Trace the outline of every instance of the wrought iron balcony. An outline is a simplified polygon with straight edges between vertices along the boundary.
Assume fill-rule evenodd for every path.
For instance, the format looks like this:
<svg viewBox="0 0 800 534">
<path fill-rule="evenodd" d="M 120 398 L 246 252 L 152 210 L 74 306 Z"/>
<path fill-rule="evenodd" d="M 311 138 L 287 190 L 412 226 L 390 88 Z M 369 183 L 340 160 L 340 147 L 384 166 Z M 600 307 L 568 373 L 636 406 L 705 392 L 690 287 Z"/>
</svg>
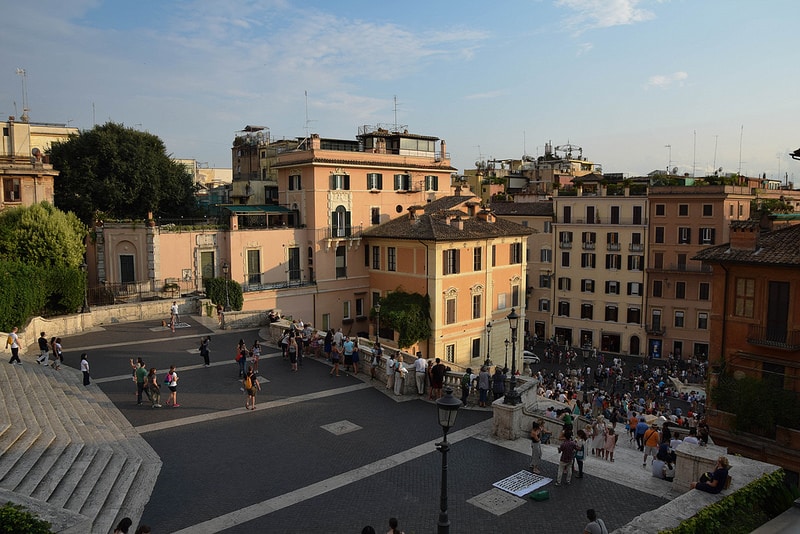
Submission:
<svg viewBox="0 0 800 534">
<path fill-rule="evenodd" d="M 658 324 L 655 325 L 647 324 L 645 326 L 646 333 L 649 335 L 664 336 L 666 332 L 666 327 L 662 325 Z"/>
<path fill-rule="evenodd" d="M 748 328 L 747 342 L 754 345 L 769 347 L 790 351 L 800 351 L 800 330 L 788 330 L 784 328 L 778 328 L 752 324 Z"/>
</svg>

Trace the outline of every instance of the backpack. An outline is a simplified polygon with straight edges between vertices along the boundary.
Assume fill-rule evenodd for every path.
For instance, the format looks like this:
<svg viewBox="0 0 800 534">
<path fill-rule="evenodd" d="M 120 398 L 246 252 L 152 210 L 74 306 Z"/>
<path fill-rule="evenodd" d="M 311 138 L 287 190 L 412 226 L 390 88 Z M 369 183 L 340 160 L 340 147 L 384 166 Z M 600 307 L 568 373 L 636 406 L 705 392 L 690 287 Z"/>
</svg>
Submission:
<svg viewBox="0 0 800 534">
<path fill-rule="evenodd" d="M 469 373 L 465 373 L 462 377 L 461 382 L 461 387 L 464 388 L 468 388 L 470 387 L 471 377 Z"/>
<path fill-rule="evenodd" d="M 245 389 L 251 389 L 252 387 L 252 381 L 250 376 L 249 375 L 245 377 L 244 381 L 244 385 Z"/>
<path fill-rule="evenodd" d="M 167 373 L 164 380 L 165 383 L 168 384 L 172 381 L 172 377 L 171 373 Z"/>
</svg>

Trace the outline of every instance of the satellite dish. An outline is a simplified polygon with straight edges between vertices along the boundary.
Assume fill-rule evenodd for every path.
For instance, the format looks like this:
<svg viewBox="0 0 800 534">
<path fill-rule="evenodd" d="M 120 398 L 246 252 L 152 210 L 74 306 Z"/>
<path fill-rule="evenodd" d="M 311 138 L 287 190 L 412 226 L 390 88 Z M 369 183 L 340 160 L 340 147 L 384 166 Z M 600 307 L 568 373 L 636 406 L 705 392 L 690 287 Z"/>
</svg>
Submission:
<svg viewBox="0 0 800 534">
<path fill-rule="evenodd" d="M 677 174 L 678 170 L 678 168 L 677 167 L 673 167 L 672 172 L 672 174 Z"/>
</svg>

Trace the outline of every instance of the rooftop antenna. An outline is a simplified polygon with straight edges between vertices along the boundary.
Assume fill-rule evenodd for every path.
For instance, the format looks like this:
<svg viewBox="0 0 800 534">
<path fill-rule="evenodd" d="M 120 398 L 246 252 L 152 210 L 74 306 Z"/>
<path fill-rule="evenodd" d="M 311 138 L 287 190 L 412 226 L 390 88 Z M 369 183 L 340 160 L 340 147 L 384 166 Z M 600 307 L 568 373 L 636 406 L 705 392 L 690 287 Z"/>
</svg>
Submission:
<svg viewBox="0 0 800 534">
<path fill-rule="evenodd" d="M 742 158 L 741 160 L 742 155 L 742 151 L 743 131 L 743 125 L 741 126 L 740 135 L 739 156 L 739 162 L 738 173 L 741 177 Z"/>
<path fill-rule="evenodd" d="M 696 161 L 696 130 L 694 130 L 693 149 L 693 158 L 692 175 L 693 179 L 695 177 Z"/>
<path fill-rule="evenodd" d="M 713 166 L 712 164 L 713 169 L 717 169 L 716 164 L 717 147 L 718 139 L 719 135 L 715 135 L 715 144 L 713 162 Z"/>
<path fill-rule="evenodd" d="M 398 108 L 398 104 L 397 97 L 395 94 L 393 97 L 393 101 L 394 123 L 394 132 L 398 132 L 398 127 L 399 129 L 397 116 Z"/>
<path fill-rule="evenodd" d="M 671 144 L 664 145 L 665 148 L 668 148 L 668 158 L 667 173 L 669 176 L 669 173 L 671 165 Z"/>
<path fill-rule="evenodd" d="M 21 118 L 22 122 L 29 122 L 29 116 L 28 114 L 29 110 L 28 106 L 27 89 L 26 78 L 27 76 L 25 68 L 17 68 L 15 73 L 21 77 L 22 89 L 22 96 L 23 100 L 22 102 L 23 108 Z"/>
</svg>

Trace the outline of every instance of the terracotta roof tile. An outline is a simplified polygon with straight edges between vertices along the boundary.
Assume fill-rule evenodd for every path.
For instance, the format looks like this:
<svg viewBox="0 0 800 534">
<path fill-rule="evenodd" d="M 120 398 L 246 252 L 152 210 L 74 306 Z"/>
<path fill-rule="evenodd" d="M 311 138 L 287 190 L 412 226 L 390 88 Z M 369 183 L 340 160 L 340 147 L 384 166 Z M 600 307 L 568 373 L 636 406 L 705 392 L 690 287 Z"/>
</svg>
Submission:
<svg viewBox="0 0 800 534">
<path fill-rule="evenodd" d="M 697 254 L 693 259 L 713 263 L 735 263 L 773 265 L 796 266 L 800 265 L 800 225 L 794 225 L 763 233 L 757 238 L 757 246 L 753 249 L 732 249 L 729 243 L 704 249 Z M 746 224 L 739 224 L 739 227 L 746 227 Z"/>
</svg>

